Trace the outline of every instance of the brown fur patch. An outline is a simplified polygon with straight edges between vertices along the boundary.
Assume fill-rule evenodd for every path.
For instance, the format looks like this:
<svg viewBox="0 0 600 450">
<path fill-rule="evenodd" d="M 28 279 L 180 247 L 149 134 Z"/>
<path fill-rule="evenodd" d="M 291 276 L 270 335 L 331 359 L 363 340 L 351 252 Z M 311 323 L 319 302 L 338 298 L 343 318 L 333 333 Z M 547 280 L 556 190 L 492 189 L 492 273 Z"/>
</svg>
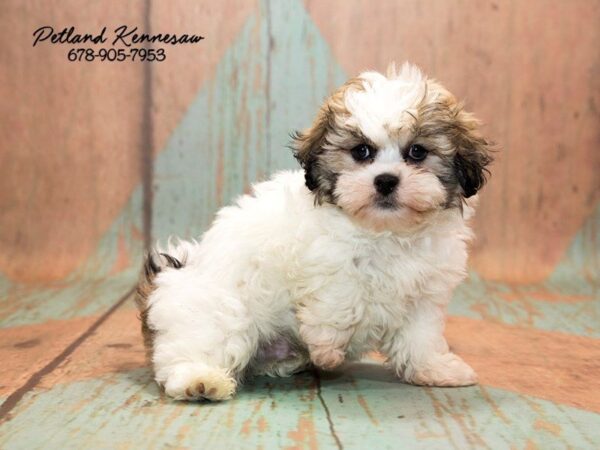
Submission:
<svg viewBox="0 0 600 450">
<path fill-rule="evenodd" d="M 156 331 L 149 326 L 148 319 L 149 311 L 148 298 L 155 288 L 154 280 L 158 273 L 167 267 L 178 269 L 182 268 L 185 262 L 182 262 L 168 254 L 164 253 L 151 252 L 146 256 L 143 268 L 139 278 L 135 296 L 135 302 L 140 312 L 139 316 L 141 323 L 141 329 L 148 361 L 152 362 L 153 346 L 154 338 Z"/>
<path fill-rule="evenodd" d="M 490 148 L 491 144 L 479 133 L 479 122 L 473 115 L 465 111 L 462 104 L 458 102 L 451 94 L 448 93 L 439 100 L 434 102 L 425 102 L 420 105 L 415 126 L 416 139 L 424 141 L 427 148 L 427 141 L 432 141 L 436 143 L 429 147 L 442 156 L 453 156 L 457 178 L 462 188 L 464 197 L 469 197 L 473 195 L 485 184 L 488 172 L 487 166 L 493 161 Z M 446 137 L 447 145 L 440 145 L 440 140 L 436 137 Z"/>
<path fill-rule="evenodd" d="M 152 362 L 153 344 L 155 331 L 150 328 L 148 324 L 148 318 L 149 308 L 147 302 L 149 296 L 155 288 L 153 281 L 157 273 L 160 272 L 160 267 L 156 266 L 152 259 L 152 255 L 148 255 L 145 260 L 143 268 L 139 278 L 135 296 L 135 302 L 140 312 L 139 316 L 141 323 L 141 330 L 148 361 Z"/>
<path fill-rule="evenodd" d="M 334 92 L 321 106 L 311 127 L 304 131 L 296 133 L 293 146 L 295 157 L 302 163 L 308 159 L 314 151 L 319 153 L 325 143 L 326 133 L 329 131 L 334 131 L 341 126 L 341 119 L 351 115 L 345 104 L 345 97 L 348 90 L 353 90 L 357 91 L 364 90 L 363 80 L 359 78 L 354 78 L 349 80 Z"/>
<path fill-rule="evenodd" d="M 349 141 L 353 136 L 358 144 L 363 140 L 361 136 L 355 136 L 355 131 L 344 127 L 343 122 L 350 114 L 345 104 L 345 97 L 348 90 L 364 90 L 363 80 L 359 78 L 352 78 L 333 93 L 320 108 L 311 127 L 302 132 L 297 132 L 293 137 L 293 145 L 294 155 L 304 170 L 307 187 L 315 193 L 315 201 L 320 204 L 325 200 L 330 200 L 333 190 L 331 168 L 319 163 L 319 157 L 328 146 L 338 147 L 334 141 Z"/>
</svg>

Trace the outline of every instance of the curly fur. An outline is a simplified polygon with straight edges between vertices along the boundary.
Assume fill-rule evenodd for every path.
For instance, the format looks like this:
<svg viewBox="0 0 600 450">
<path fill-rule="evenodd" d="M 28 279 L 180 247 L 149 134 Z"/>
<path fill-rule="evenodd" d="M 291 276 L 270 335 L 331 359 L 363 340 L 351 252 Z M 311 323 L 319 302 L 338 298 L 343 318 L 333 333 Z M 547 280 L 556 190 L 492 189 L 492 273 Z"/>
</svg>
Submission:
<svg viewBox="0 0 600 450">
<path fill-rule="evenodd" d="M 399 73 L 392 69 L 387 76 L 369 71 L 345 84 L 324 103 L 312 127 L 294 138 L 295 155 L 305 171 L 285 171 L 253 187 L 253 194 L 240 197 L 235 205 L 223 208 L 200 242 L 177 242 L 149 261 L 137 295 L 157 381 L 174 399 L 229 399 L 246 373 L 287 376 L 312 364 L 328 370 L 374 349 L 385 353 L 391 366 L 403 380 L 417 384 L 458 386 L 476 383 L 474 370 L 449 350 L 443 335 L 445 311 L 453 290 L 466 275 L 467 244 L 472 235 L 467 221 L 473 212 L 474 195 L 485 181 L 485 166 L 491 161 L 486 142 L 477 131 L 477 123 L 441 85 L 424 77 L 419 70 L 406 64 Z M 385 208 L 373 185 L 375 177 L 383 173 L 399 177 L 399 187 L 386 197 Z M 372 160 L 356 162 L 348 150 L 361 143 L 368 143 L 376 152 Z M 416 142 L 429 148 L 428 158 L 418 164 L 409 160 L 406 152 Z"/>
</svg>

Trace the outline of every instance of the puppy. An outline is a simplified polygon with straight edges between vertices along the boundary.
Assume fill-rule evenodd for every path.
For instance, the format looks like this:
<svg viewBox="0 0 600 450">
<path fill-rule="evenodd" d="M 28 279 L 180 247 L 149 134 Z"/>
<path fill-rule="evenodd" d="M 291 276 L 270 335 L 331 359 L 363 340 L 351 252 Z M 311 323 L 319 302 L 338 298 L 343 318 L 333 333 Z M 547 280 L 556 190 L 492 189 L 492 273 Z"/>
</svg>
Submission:
<svg viewBox="0 0 600 450">
<path fill-rule="evenodd" d="M 486 167 L 491 161 L 488 143 L 478 132 L 478 121 L 439 83 L 425 77 L 417 67 L 405 63 L 398 72 L 392 66 L 387 75 L 368 71 L 347 82 L 326 100 L 310 129 L 294 135 L 293 151 L 303 170 L 278 172 L 270 181 L 255 184 L 252 195 L 241 196 L 235 205 L 223 208 L 201 241 L 170 243 L 166 249 L 153 251 L 147 259 L 137 292 L 143 333 L 157 382 L 175 399 L 228 399 L 235 393 L 237 384 L 246 374 L 289 375 L 313 365 L 328 370 L 373 350 L 381 351 L 401 379 L 418 385 L 465 386 L 478 382 L 475 372 L 458 356 L 450 352 L 443 335 L 446 308 L 454 289 L 466 275 L 467 244 L 472 235 L 467 221 L 473 213 L 472 198 L 486 181 Z"/>
</svg>

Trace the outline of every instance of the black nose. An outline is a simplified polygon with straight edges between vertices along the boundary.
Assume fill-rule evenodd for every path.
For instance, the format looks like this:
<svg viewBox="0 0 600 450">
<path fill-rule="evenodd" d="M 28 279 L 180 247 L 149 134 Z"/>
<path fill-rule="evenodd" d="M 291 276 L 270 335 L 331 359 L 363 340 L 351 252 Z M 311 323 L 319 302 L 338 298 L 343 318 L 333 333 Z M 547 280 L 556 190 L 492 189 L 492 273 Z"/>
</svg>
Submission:
<svg viewBox="0 0 600 450">
<path fill-rule="evenodd" d="M 374 182 L 377 192 L 383 195 L 387 195 L 393 192 L 400 181 L 398 177 L 394 175 L 385 173 L 379 175 L 375 177 Z"/>
</svg>

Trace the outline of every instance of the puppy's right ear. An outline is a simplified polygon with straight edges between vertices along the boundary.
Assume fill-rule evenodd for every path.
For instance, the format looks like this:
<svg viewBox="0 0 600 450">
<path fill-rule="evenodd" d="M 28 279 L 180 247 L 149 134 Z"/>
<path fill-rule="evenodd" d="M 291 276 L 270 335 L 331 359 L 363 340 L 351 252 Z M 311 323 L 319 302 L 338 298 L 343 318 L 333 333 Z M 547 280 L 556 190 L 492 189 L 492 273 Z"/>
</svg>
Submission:
<svg viewBox="0 0 600 450">
<path fill-rule="evenodd" d="M 325 201 L 331 201 L 333 193 L 335 175 L 321 160 L 321 156 L 328 144 L 327 139 L 330 131 L 336 134 L 336 129 L 343 124 L 343 119 L 349 115 L 345 102 L 345 94 L 350 89 L 357 91 L 364 90 L 362 78 L 352 78 L 329 96 L 321 107 L 311 127 L 304 131 L 293 133 L 291 147 L 295 157 L 305 172 L 305 178 L 306 186 L 314 193 L 316 204 Z"/>
<path fill-rule="evenodd" d="M 292 141 L 291 146 L 294 156 L 304 170 L 305 174 L 305 182 L 308 189 L 314 192 L 319 188 L 318 175 L 318 155 L 322 153 L 322 149 L 325 142 L 325 135 L 327 130 L 328 120 L 328 116 L 327 111 L 322 108 L 312 126 L 308 129 L 302 132 L 298 131 L 291 135 Z"/>
</svg>

